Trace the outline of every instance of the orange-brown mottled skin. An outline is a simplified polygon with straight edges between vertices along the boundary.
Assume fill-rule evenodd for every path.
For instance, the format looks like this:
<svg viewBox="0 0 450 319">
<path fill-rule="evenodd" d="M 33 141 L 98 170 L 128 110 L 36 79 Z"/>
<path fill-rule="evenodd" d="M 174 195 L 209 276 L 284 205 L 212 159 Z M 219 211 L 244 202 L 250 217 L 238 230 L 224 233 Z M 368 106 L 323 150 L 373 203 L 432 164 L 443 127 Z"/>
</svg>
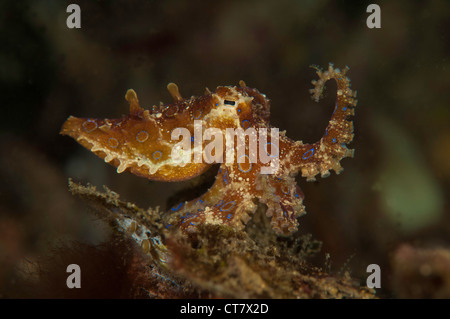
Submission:
<svg viewBox="0 0 450 319">
<path fill-rule="evenodd" d="M 353 156 L 353 150 L 347 149 L 346 144 L 353 140 L 353 124 L 347 118 L 355 113 L 356 95 L 350 88 L 350 81 L 345 75 L 347 68 L 342 71 L 331 66 L 325 71 L 316 70 L 320 80 L 314 81 L 313 98 L 318 101 L 326 81 L 334 79 L 338 85 L 336 107 L 323 136 L 318 142 L 311 144 L 293 141 L 280 132 L 279 139 L 279 167 L 274 174 L 261 174 L 261 168 L 270 166 L 259 160 L 255 163 L 238 163 L 236 154 L 233 163 L 222 163 L 214 184 L 205 194 L 191 201 L 174 206 L 166 216 L 167 229 L 180 228 L 187 232 L 194 232 L 198 223 L 224 224 L 241 229 L 256 209 L 257 200 L 267 205 L 267 216 L 271 217 L 271 226 L 279 233 L 287 234 L 296 230 L 298 226 L 297 217 L 305 213 L 303 202 L 304 196 L 293 177 L 299 172 L 310 181 L 318 174 L 326 178 L 332 168 L 338 175 L 342 170 L 339 163 L 342 158 Z M 103 159 L 117 168 L 118 173 L 128 170 L 136 175 L 159 181 L 179 181 L 189 179 L 201 174 L 211 166 L 204 161 L 197 163 L 192 160 L 181 165 L 171 159 L 172 148 L 180 141 L 171 139 L 172 130 L 179 127 L 187 128 L 194 137 L 194 120 L 202 120 L 203 129 L 218 128 L 225 134 L 225 128 L 253 128 L 258 132 L 269 127 L 270 101 L 256 89 L 248 88 L 242 80 L 239 86 L 218 87 L 214 93 L 207 91 L 203 96 L 183 99 L 174 83 L 169 84 L 167 88 L 176 102 L 146 110 L 140 107 L 136 94 L 132 89 L 127 92 L 126 98 L 130 105 L 130 114 L 119 119 L 92 119 L 69 117 L 62 127 L 61 134 L 68 135 Z M 196 144 L 193 140 L 191 144 L 193 150 Z M 208 144 L 203 141 L 202 150 Z M 249 154 L 248 144 L 245 155 Z"/>
</svg>

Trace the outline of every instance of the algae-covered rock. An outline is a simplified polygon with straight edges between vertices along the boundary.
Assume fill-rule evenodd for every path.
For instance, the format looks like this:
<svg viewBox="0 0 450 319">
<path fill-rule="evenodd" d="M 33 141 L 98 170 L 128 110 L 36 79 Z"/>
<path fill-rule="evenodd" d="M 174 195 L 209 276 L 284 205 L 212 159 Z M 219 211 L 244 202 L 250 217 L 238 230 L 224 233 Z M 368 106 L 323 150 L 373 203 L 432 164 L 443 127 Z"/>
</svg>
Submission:
<svg viewBox="0 0 450 319">
<path fill-rule="evenodd" d="M 142 249 L 135 249 L 134 253 L 140 256 L 145 255 L 146 267 L 139 269 L 149 278 L 160 278 L 158 285 L 161 289 L 155 289 L 151 280 L 143 283 L 142 289 L 151 292 L 146 297 L 157 298 L 173 297 L 256 298 L 374 298 L 373 290 L 357 285 L 348 274 L 342 276 L 329 273 L 308 263 L 307 257 L 317 252 L 320 248 L 320 242 L 311 239 L 311 235 L 300 235 L 296 233 L 290 237 L 279 237 L 264 226 L 262 213 L 257 215 L 243 232 L 223 225 L 201 225 L 196 233 L 188 235 L 180 231 L 165 229 L 160 222 L 162 213 L 157 209 L 143 209 L 119 199 L 119 195 L 107 189 L 104 193 L 98 192 L 94 186 L 83 186 L 70 181 L 70 188 L 73 194 L 83 198 L 96 215 L 109 221 L 117 236 L 136 248 L 140 245 Z"/>
</svg>

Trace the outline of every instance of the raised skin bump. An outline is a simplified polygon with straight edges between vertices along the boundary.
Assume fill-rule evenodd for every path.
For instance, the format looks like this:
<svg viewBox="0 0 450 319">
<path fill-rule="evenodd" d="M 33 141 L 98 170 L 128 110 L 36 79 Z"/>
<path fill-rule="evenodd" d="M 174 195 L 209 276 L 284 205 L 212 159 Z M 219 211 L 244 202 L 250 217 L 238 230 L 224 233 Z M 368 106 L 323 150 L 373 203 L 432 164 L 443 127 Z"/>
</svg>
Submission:
<svg viewBox="0 0 450 319">
<path fill-rule="evenodd" d="M 279 167 L 275 174 L 261 174 L 261 168 L 271 164 L 261 162 L 259 157 L 256 163 L 239 163 L 236 150 L 234 161 L 222 164 L 213 186 L 203 195 L 191 201 L 178 204 L 164 216 L 167 229 L 180 228 L 186 233 L 195 232 L 198 223 L 219 224 L 241 229 L 256 210 L 258 201 L 268 206 L 266 213 L 274 230 L 281 234 L 288 234 L 298 229 L 298 217 L 306 212 L 303 203 L 304 196 L 293 177 L 299 172 L 310 182 L 319 174 L 323 177 L 329 176 L 332 169 L 338 174 L 343 170 L 340 164 L 341 159 L 353 156 L 353 151 L 345 146 L 353 140 L 353 123 L 347 118 L 354 114 L 356 92 L 350 90 L 350 80 L 346 77 L 347 67 L 341 71 L 330 66 L 326 71 L 317 69 L 318 80 L 313 81 L 312 98 L 318 101 L 328 80 L 334 79 L 338 85 L 335 109 L 321 139 L 314 144 L 304 144 L 300 141 L 293 141 L 280 132 L 278 149 Z M 225 128 L 253 128 L 256 132 L 272 128 L 269 123 L 270 113 L 270 100 L 263 94 L 240 81 L 238 86 L 218 87 L 214 93 L 207 90 L 203 96 L 183 99 L 176 85 L 171 83 L 166 87 L 174 100 L 173 104 L 154 106 L 150 111 L 140 107 L 136 92 L 128 90 L 125 97 L 130 105 L 130 114 L 118 119 L 93 119 L 69 117 L 61 129 L 61 134 L 71 136 L 79 143 L 116 168 L 119 173 L 127 170 L 136 175 L 159 181 L 179 181 L 192 178 L 204 172 L 211 165 L 202 160 L 199 164 L 193 160 L 195 147 L 205 148 L 207 141 L 198 143 L 195 139 L 191 139 L 191 161 L 187 163 L 177 163 L 172 160 L 171 153 L 178 141 L 171 141 L 171 133 L 174 128 L 186 128 L 194 136 L 194 121 L 202 120 L 203 128 L 219 128 L 225 136 Z M 266 152 L 275 146 L 268 142 L 263 144 Z M 246 162 L 250 155 L 247 144 L 245 156 L 240 155 Z"/>
</svg>

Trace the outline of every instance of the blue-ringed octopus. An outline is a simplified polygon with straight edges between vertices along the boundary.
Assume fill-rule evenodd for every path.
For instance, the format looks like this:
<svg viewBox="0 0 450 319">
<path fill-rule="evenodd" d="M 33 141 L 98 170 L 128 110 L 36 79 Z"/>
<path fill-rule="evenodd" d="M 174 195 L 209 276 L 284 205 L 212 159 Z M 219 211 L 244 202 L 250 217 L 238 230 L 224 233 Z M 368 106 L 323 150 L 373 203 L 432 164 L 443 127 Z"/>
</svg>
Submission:
<svg viewBox="0 0 450 319">
<path fill-rule="evenodd" d="M 308 181 L 314 181 L 316 176 L 327 177 L 332 169 L 338 174 L 343 170 L 339 162 L 346 157 L 353 157 L 354 151 L 345 146 L 353 140 L 353 124 L 349 117 L 353 115 L 357 103 L 356 94 L 350 87 L 350 81 L 346 76 L 349 67 L 339 70 L 330 64 L 327 70 L 316 69 L 318 79 L 313 81 L 312 97 L 316 102 L 320 98 L 326 82 L 334 78 L 337 84 L 337 93 L 334 111 L 321 139 L 311 144 L 292 140 L 269 124 L 270 101 L 264 94 L 240 81 L 238 86 L 220 86 L 212 93 L 207 88 L 204 96 L 183 98 L 175 84 L 169 83 L 168 89 L 175 102 L 146 109 L 140 106 L 136 93 L 132 90 L 128 90 L 125 97 L 130 106 L 129 114 L 117 119 L 100 119 L 68 117 L 61 130 L 61 134 L 70 136 L 108 163 L 116 167 L 119 174 L 125 171 L 156 181 L 180 181 L 193 178 L 203 173 L 213 164 L 197 150 L 209 150 L 211 155 L 222 160 L 215 182 L 206 193 L 190 201 L 177 203 L 163 217 L 166 229 L 180 229 L 187 234 L 195 232 L 199 224 L 220 224 L 241 230 L 256 211 L 258 202 L 267 205 L 266 213 L 273 229 L 280 234 L 290 234 L 298 229 L 298 217 L 305 213 L 304 196 L 294 179 L 299 172 Z M 226 129 L 236 129 L 256 135 L 259 156 L 255 156 L 253 149 L 246 143 L 244 149 L 228 156 L 225 147 L 212 149 L 212 136 L 201 135 L 212 128 L 226 136 Z M 175 154 L 182 154 L 185 161 L 175 160 Z M 190 135 L 179 135 L 182 127 Z M 183 140 L 185 148 L 180 147 L 180 136 Z M 262 155 L 266 155 L 266 160 L 262 161 Z M 174 132 L 178 139 L 173 138 Z"/>
</svg>

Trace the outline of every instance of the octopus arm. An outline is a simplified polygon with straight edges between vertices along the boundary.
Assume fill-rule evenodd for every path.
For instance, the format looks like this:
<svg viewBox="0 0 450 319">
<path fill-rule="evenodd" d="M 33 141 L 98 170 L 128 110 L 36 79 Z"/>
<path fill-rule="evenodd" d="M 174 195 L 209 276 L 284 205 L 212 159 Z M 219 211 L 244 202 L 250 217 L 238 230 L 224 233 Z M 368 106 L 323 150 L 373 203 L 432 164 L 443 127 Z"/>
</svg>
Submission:
<svg viewBox="0 0 450 319">
<path fill-rule="evenodd" d="M 346 145 L 353 140 L 353 124 L 349 117 L 354 115 L 355 108 L 357 103 L 356 96 L 356 91 L 351 90 L 350 80 L 346 76 L 349 67 L 345 67 L 342 71 L 334 67 L 330 64 L 326 72 L 316 68 L 319 79 L 312 81 L 314 88 L 310 90 L 313 98 L 317 103 L 321 97 L 325 84 L 329 80 L 334 79 L 337 84 L 337 96 L 334 110 L 328 125 L 322 137 L 318 142 L 311 144 L 305 144 L 300 141 L 294 143 L 290 161 L 296 171 L 300 171 L 303 177 L 306 177 L 308 181 L 314 181 L 316 175 L 320 173 L 322 178 L 330 175 L 330 170 L 334 170 L 338 175 L 343 169 L 340 164 L 341 160 L 346 157 L 353 157 L 354 153 L 354 149 L 348 149 Z"/>
<path fill-rule="evenodd" d="M 195 231 L 196 227 L 199 223 L 204 224 L 221 224 L 230 226 L 237 229 L 242 229 L 249 220 L 257 207 L 253 200 L 257 191 L 253 188 L 254 186 L 239 181 L 239 177 L 237 173 L 237 163 L 228 167 L 223 163 L 217 175 L 214 183 L 206 193 L 199 197 L 189 201 L 179 203 L 170 209 L 172 214 L 166 216 L 165 221 L 166 227 L 170 228 L 175 225 L 184 231 L 190 232 Z"/>
</svg>

